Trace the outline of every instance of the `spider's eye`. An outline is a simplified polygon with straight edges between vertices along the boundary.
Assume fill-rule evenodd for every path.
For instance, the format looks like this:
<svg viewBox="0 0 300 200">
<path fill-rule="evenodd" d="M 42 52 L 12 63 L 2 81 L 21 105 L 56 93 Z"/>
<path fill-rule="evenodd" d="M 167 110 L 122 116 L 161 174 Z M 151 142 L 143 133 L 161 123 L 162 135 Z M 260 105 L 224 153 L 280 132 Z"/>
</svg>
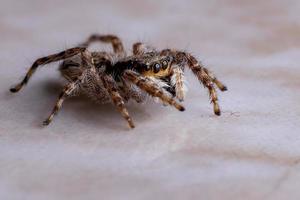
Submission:
<svg viewBox="0 0 300 200">
<path fill-rule="evenodd" d="M 162 67 L 164 70 L 167 69 L 168 66 L 168 62 L 165 60 L 163 60 L 162 63 Z"/>
<path fill-rule="evenodd" d="M 171 57 L 169 56 L 166 57 L 167 62 L 170 62 L 171 61 Z"/>
<path fill-rule="evenodd" d="M 161 65 L 158 63 L 157 63 L 153 65 L 153 71 L 154 73 L 158 73 L 160 71 Z"/>
<path fill-rule="evenodd" d="M 143 68 L 145 71 L 149 71 L 150 70 L 150 66 L 146 64 L 145 65 L 144 63 Z"/>
</svg>

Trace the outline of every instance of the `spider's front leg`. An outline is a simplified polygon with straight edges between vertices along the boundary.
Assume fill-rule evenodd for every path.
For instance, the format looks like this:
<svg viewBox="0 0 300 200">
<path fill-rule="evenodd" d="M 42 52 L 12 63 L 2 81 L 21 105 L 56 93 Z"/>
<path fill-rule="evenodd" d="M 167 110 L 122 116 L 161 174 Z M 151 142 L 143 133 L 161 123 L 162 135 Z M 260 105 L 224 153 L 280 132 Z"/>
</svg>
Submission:
<svg viewBox="0 0 300 200">
<path fill-rule="evenodd" d="M 223 84 L 210 72 L 199 62 L 198 62 L 196 58 L 190 54 L 183 52 L 177 51 L 173 51 L 169 49 L 168 49 L 161 51 L 161 55 L 168 55 L 172 56 L 174 60 L 173 63 L 175 65 L 183 66 L 187 65 L 197 77 L 200 82 L 208 89 L 210 97 L 214 107 L 214 113 L 217 115 L 221 115 L 220 106 L 219 108 L 217 93 L 214 84 L 216 84 L 218 88 L 222 91 L 226 91 L 227 87 Z"/>
<path fill-rule="evenodd" d="M 151 96 L 160 98 L 163 102 L 173 106 L 180 111 L 184 111 L 185 109 L 181 104 L 177 103 L 175 99 L 170 96 L 167 91 L 166 91 L 162 88 L 161 88 L 154 82 L 150 79 L 146 77 L 145 77 L 138 73 L 134 71 L 130 70 L 126 70 L 124 73 L 124 78 L 129 81 L 138 86 L 138 87 L 146 92 L 151 95 Z"/>
<path fill-rule="evenodd" d="M 22 89 L 22 88 L 29 80 L 36 70 L 37 70 L 38 66 L 44 65 L 49 63 L 54 62 L 61 60 L 77 55 L 77 54 L 86 50 L 86 48 L 82 47 L 77 47 L 69 49 L 68 49 L 59 53 L 51 55 L 37 59 L 32 65 L 30 69 L 28 71 L 26 75 L 22 81 L 14 87 L 9 90 L 14 93 L 17 92 Z"/>
<path fill-rule="evenodd" d="M 220 81 L 218 80 L 214 74 L 207 69 L 208 68 L 203 67 L 203 69 L 206 73 L 207 75 L 211 77 L 212 80 L 217 86 L 221 91 L 227 91 L 227 87 Z"/>
<path fill-rule="evenodd" d="M 210 97 L 214 107 L 214 113 L 217 115 L 221 115 L 221 111 L 219 106 L 218 101 L 217 93 L 215 89 L 214 84 L 216 84 L 218 88 L 222 91 L 226 91 L 227 89 L 228 88 L 224 85 L 211 73 L 199 62 L 198 62 L 196 58 L 190 54 L 189 54 L 182 52 L 183 53 L 179 53 L 187 58 L 187 63 L 190 68 L 192 71 L 203 84 L 207 89 L 208 87 Z"/>
</svg>

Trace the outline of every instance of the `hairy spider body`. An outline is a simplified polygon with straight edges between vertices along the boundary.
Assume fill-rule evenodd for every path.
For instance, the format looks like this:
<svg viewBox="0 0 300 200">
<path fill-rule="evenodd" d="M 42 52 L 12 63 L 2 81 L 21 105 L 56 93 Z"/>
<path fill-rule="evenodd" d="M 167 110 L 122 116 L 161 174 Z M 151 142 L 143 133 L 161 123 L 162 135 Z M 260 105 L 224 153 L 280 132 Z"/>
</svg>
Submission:
<svg viewBox="0 0 300 200">
<path fill-rule="evenodd" d="M 87 41 L 77 47 L 66 50 L 62 52 L 37 59 L 33 64 L 22 81 L 9 91 L 13 92 L 17 92 L 25 85 L 36 70 L 38 66 L 62 60 L 59 69 L 61 73 L 68 81 L 60 95 L 50 116 L 44 121 L 44 125 L 48 125 L 61 107 L 64 100 L 68 97 L 84 94 L 99 103 L 113 103 L 122 115 L 127 121 L 130 127 L 134 129 L 134 124 L 125 106 L 125 102 L 132 99 L 139 103 L 144 101 L 148 95 L 160 99 L 163 103 L 173 106 L 180 111 L 184 111 L 184 107 L 176 100 L 183 101 L 185 96 L 184 73 L 185 67 L 189 67 L 203 85 L 208 89 L 210 97 L 214 107 L 214 111 L 217 116 L 221 114 L 215 89 L 215 85 L 222 91 L 228 90 L 218 79 L 190 54 L 185 52 L 168 49 L 158 51 L 139 42 L 133 45 L 133 55 L 127 56 L 121 41 L 117 36 L 111 35 L 92 35 Z M 91 52 L 87 49 L 90 44 L 97 41 L 108 42 L 112 44 L 114 52 Z"/>
</svg>

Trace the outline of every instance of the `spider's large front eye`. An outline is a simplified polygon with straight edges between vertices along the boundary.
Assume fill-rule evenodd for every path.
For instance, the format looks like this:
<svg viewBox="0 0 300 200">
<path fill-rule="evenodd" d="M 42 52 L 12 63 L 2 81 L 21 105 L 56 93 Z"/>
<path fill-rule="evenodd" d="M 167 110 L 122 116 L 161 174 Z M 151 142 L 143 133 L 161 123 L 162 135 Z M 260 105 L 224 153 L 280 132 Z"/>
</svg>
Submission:
<svg viewBox="0 0 300 200">
<path fill-rule="evenodd" d="M 159 63 L 155 63 L 153 66 L 153 71 L 154 73 L 158 73 L 160 71 L 161 65 Z"/>
</svg>

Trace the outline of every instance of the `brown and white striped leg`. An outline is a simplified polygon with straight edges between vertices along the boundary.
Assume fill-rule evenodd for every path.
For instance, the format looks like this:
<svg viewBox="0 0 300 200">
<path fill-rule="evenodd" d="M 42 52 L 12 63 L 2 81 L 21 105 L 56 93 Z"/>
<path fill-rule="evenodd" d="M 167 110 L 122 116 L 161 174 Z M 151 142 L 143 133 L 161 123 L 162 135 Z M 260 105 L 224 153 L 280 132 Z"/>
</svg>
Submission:
<svg viewBox="0 0 300 200">
<path fill-rule="evenodd" d="M 185 92 L 184 77 L 184 73 L 182 69 L 178 66 L 174 66 L 172 70 L 173 76 L 172 74 L 171 81 L 172 85 L 176 86 L 175 87 L 176 97 L 179 101 L 183 101 L 185 97 Z"/>
<path fill-rule="evenodd" d="M 79 79 L 73 82 L 68 83 L 64 88 L 59 97 L 51 113 L 47 119 L 43 122 L 43 125 L 47 125 L 50 124 L 53 119 L 53 118 L 58 112 L 62 106 L 63 103 L 65 99 L 71 95 L 73 91 L 75 91 L 78 87 L 78 86 L 82 80 L 84 76 L 83 74 Z"/>
<path fill-rule="evenodd" d="M 85 78 L 87 76 L 87 72 L 95 70 L 95 68 L 91 54 L 89 51 L 83 51 L 85 52 L 81 52 L 81 58 L 83 67 L 84 65 L 84 70 L 83 70 L 81 75 L 77 77 L 75 81 L 69 83 L 65 86 L 58 99 L 50 115 L 43 123 L 44 125 L 48 125 L 52 120 L 62 106 L 63 103 L 66 98 L 70 96 L 74 95 L 74 92 L 78 92 L 79 86 Z"/>
<path fill-rule="evenodd" d="M 143 54 L 147 52 L 153 51 L 155 50 L 154 48 L 147 45 L 143 43 L 139 42 L 135 43 L 134 43 L 132 47 L 133 54 L 135 55 L 139 55 Z"/>
<path fill-rule="evenodd" d="M 139 42 L 135 43 L 134 43 L 132 47 L 133 54 L 136 55 L 140 55 L 144 53 L 145 48 L 143 43 Z"/>
<path fill-rule="evenodd" d="M 214 74 L 207 69 L 208 68 L 203 67 L 203 68 L 207 75 L 208 74 L 211 78 L 212 80 L 217 86 L 221 91 L 227 91 L 227 87 L 220 81 L 216 78 Z"/>
<path fill-rule="evenodd" d="M 189 54 L 184 52 L 174 51 L 170 49 L 163 49 L 160 54 L 163 55 L 172 55 L 175 59 L 175 63 L 179 64 L 185 63 L 185 57 L 188 61 L 190 66 L 194 64 L 194 65 L 198 65 L 197 64 L 201 66 L 205 72 L 212 80 L 217 86 L 221 91 L 226 91 L 227 89 L 227 88 L 222 82 L 217 79 L 215 75 L 206 68 L 205 67 L 201 65 L 201 63 L 196 60 L 193 56 Z"/>
<path fill-rule="evenodd" d="M 133 122 L 124 104 L 124 102 L 118 90 L 116 83 L 112 77 L 108 75 L 101 77 L 104 86 L 108 92 L 114 105 L 116 106 L 118 110 L 127 121 L 130 128 L 134 128 L 135 127 Z"/>
<path fill-rule="evenodd" d="M 193 56 L 189 55 L 187 55 L 188 57 L 188 64 L 192 71 L 203 84 L 207 89 L 208 87 L 210 97 L 213 104 L 214 109 L 214 113 L 217 115 L 221 115 L 220 107 L 219 107 L 217 94 L 215 89 L 213 79 L 205 72 L 204 68 Z"/>
<path fill-rule="evenodd" d="M 114 52 L 118 54 L 125 54 L 125 51 L 122 43 L 119 37 L 118 37 L 114 35 L 106 35 L 94 34 L 90 36 L 86 42 L 85 42 L 80 46 L 88 47 L 91 43 L 96 42 L 98 41 L 107 43 L 111 43 L 113 48 Z"/>
<path fill-rule="evenodd" d="M 177 103 L 175 99 L 169 96 L 167 92 L 163 89 L 159 88 L 152 80 L 146 77 L 144 77 L 140 74 L 136 72 L 130 70 L 126 70 L 124 73 L 124 78 L 130 81 L 149 94 L 154 97 L 156 97 L 160 98 L 163 102 L 168 103 L 168 104 L 173 106 L 180 111 L 184 111 L 185 109 L 181 104 Z"/>
<path fill-rule="evenodd" d="M 161 55 L 168 55 L 173 57 L 173 63 L 179 65 L 188 65 L 189 67 L 192 71 L 197 77 L 200 82 L 209 90 L 209 94 L 214 107 L 214 112 L 217 116 L 221 114 L 220 108 L 218 104 L 218 99 L 214 84 L 216 84 L 221 91 L 223 91 L 227 90 L 226 86 L 222 84 L 219 80 L 217 80 L 215 76 L 211 73 L 204 67 L 197 60 L 195 57 L 188 53 L 169 49 L 166 49 L 161 51 Z"/>
<path fill-rule="evenodd" d="M 14 93 L 19 91 L 29 80 L 38 67 L 38 66 L 47 64 L 53 62 L 54 62 L 71 57 L 78 54 L 79 53 L 85 51 L 86 48 L 82 47 L 74 47 L 76 48 L 71 48 L 56 54 L 51 55 L 37 59 L 32 65 L 30 69 L 28 71 L 26 75 L 22 81 L 14 87 L 9 90 Z"/>
</svg>

